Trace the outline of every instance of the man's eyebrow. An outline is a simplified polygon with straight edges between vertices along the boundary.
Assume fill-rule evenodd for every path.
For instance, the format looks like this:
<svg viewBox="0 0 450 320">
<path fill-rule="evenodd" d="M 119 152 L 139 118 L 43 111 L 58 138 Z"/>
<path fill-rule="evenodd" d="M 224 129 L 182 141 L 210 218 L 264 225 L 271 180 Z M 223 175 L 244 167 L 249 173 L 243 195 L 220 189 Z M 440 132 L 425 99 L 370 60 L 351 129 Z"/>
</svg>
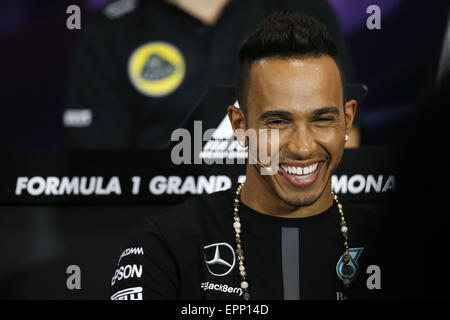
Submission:
<svg viewBox="0 0 450 320">
<path fill-rule="evenodd" d="M 338 116 L 339 114 L 339 110 L 337 107 L 333 106 L 326 106 L 328 107 L 324 107 L 317 109 L 315 109 L 312 113 L 312 115 L 317 117 L 326 114 L 332 114 Z"/>
<path fill-rule="evenodd" d="M 259 120 L 263 120 L 272 117 L 292 118 L 293 114 L 292 112 L 284 110 L 270 110 L 263 113 L 259 116 Z M 322 107 L 313 111 L 312 110 L 312 115 L 316 117 L 326 114 L 332 114 L 338 116 L 339 114 L 339 110 L 337 107 L 333 106 L 325 106 L 327 107 Z"/>
<path fill-rule="evenodd" d="M 286 118 L 291 118 L 293 114 L 291 112 L 283 110 L 271 110 L 263 113 L 259 116 L 259 120 L 263 120 L 270 117 L 274 116 Z"/>
</svg>

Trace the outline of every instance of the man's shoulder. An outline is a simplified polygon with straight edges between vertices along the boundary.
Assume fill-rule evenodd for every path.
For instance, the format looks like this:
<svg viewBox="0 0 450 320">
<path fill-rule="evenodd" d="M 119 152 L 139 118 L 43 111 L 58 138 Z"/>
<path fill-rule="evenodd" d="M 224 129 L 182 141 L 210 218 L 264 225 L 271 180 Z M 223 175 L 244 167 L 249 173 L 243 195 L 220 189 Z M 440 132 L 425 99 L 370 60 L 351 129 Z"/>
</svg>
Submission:
<svg viewBox="0 0 450 320">
<path fill-rule="evenodd" d="M 215 222 L 219 222 L 227 218 L 224 214 L 226 208 L 231 207 L 230 196 L 230 190 L 228 189 L 208 194 L 196 196 L 182 203 L 163 211 L 151 214 L 146 217 L 146 230 L 148 227 L 174 231 L 175 230 L 183 231 L 181 230 L 197 231 L 201 228 Z"/>
<path fill-rule="evenodd" d="M 373 238 L 379 236 L 383 229 L 383 224 L 386 218 L 388 218 L 389 213 L 387 205 L 375 203 L 366 203 L 356 202 L 348 200 L 342 201 L 344 216 L 349 228 L 353 234 L 358 234 L 362 237 L 368 237 Z"/>
<path fill-rule="evenodd" d="M 358 202 L 350 200 L 340 200 L 343 206 L 344 215 L 349 215 L 353 219 L 359 219 L 372 222 L 375 220 L 381 219 L 384 217 L 386 210 L 389 206 L 387 204 Z"/>
</svg>

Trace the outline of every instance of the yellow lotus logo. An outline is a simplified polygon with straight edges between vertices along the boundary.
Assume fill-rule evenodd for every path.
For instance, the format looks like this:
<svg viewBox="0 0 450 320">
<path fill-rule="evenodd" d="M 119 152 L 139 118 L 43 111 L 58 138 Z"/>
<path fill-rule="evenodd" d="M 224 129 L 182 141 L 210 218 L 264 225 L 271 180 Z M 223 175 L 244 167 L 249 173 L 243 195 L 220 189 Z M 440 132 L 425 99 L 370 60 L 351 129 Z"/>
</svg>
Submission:
<svg viewBox="0 0 450 320">
<path fill-rule="evenodd" d="M 137 90 L 143 94 L 152 97 L 159 97 L 167 95 L 173 92 L 181 83 L 185 75 L 185 61 L 180 51 L 174 46 L 165 42 L 151 42 L 137 48 L 132 54 L 129 60 L 128 68 L 130 80 Z"/>
</svg>

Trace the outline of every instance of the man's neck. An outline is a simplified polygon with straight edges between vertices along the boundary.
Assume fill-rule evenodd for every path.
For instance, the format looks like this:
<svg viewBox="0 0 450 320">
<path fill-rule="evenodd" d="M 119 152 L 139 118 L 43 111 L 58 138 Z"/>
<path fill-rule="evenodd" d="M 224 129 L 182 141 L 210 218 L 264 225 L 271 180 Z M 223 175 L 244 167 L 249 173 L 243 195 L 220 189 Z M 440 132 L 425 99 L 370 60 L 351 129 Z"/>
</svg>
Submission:
<svg viewBox="0 0 450 320">
<path fill-rule="evenodd" d="M 210 26 L 215 25 L 219 18 L 224 8 L 228 4 L 229 0 L 165 0 L 169 3 L 177 6 L 192 16 L 196 18 L 206 25 Z"/>
<path fill-rule="evenodd" d="M 264 214 L 286 218 L 302 218 L 317 215 L 327 210 L 333 203 L 331 192 L 331 181 L 329 181 L 324 191 L 318 200 L 310 206 L 292 206 L 280 199 L 269 185 L 259 174 L 254 166 L 247 166 L 247 172 L 246 181 L 241 192 L 241 201 L 246 205 L 256 211 Z"/>
</svg>

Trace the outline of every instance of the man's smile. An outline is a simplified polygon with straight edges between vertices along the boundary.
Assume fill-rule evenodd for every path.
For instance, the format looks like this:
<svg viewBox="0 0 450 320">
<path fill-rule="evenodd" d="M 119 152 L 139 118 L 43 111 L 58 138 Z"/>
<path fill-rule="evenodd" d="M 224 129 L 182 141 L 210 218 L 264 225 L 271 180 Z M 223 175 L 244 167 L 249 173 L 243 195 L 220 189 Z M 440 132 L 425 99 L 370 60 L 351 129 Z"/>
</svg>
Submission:
<svg viewBox="0 0 450 320">
<path fill-rule="evenodd" d="M 296 187 L 306 187 L 312 185 L 317 179 L 323 166 L 324 160 L 313 160 L 302 163 L 290 163 L 286 162 L 280 163 L 279 172 L 288 182 Z"/>
</svg>

